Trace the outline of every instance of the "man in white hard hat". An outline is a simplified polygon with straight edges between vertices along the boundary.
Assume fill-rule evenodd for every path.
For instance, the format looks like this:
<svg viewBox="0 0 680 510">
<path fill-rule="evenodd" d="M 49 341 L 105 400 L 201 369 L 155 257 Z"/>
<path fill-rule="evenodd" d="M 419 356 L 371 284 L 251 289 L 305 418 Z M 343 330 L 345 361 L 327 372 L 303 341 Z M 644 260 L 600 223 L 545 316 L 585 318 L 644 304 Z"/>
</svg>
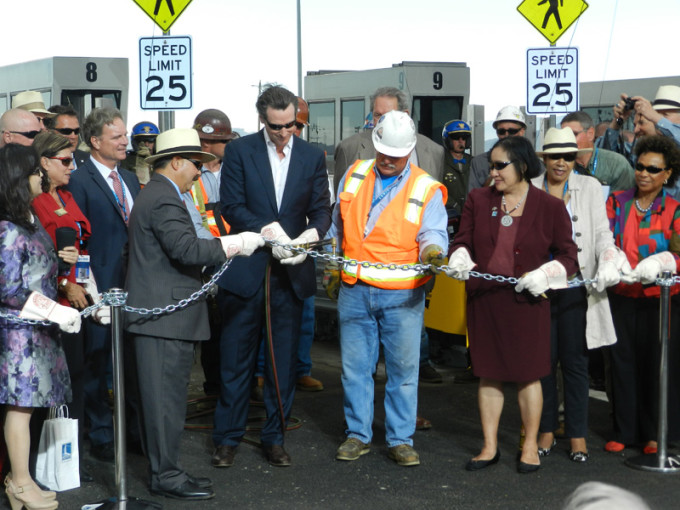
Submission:
<svg viewBox="0 0 680 510">
<path fill-rule="evenodd" d="M 431 274 L 403 268 L 420 262 L 441 265 L 448 242 L 446 229 L 447 217 L 445 207 L 447 192 L 444 186 L 410 161 L 410 157 L 416 145 L 416 127 L 406 112 L 392 110 L 381 117 L 372 133 L 372 141 L 376 149 L 375 159 L 355 161 L 340 182 L 341 194 L 335 206 L 330 236 L 337 237 L 345 259 L 396 264 L 401 267 L 397 270 L 344 264 L 341 273 L 342 280 L 338 300 L 345 418 L 347 438 L 337 450 L 337 460 L 352 461 L 369 452 L 372 435 L 373 407 L 373 378 L 381 343 L 384 347 L 386 369 L 389 376 L 385 392 L 385 427 L 389 457 L 402 466 L 417 466 L 420 461 L 412 440 L 416 424 L 420 340 L 425 298 L 424 284 L 431 278 Z"/>
<path fill-rule="evenodd" d="M 516 106 L 509 105 L 503 107 L 498 113 L 493 125 L 499 140 L 509 136 L 524 136 L 526 129 L 526 121 L 523 112 Z M 483 186 L 489 176 L 489 153 L 487 152 L 475 156 L 471 164 L 469 180 L 468 191 Z"/>
</svg>

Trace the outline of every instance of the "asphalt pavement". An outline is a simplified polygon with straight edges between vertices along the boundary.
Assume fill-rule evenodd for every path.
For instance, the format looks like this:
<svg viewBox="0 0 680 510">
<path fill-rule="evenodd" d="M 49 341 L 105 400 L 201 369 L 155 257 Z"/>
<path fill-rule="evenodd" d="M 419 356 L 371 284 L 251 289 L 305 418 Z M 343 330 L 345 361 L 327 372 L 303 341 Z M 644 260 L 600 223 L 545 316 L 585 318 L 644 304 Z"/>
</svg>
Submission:
<svg viewBox="0 0 680 510">
<path fill-rule="evenodd" d="M 314 376 L 323 381 L 325 388 L 322 392 L 297 392 L 293 410 L 294 428 L 287 433 L 285 446 L 292 458 L 292 467 L 276 468 L 266 463 L 257 444 L 257 431 L 248 432 L 249 441 L 239 447 L 233 467 L 217 469 L 210 465 L 212 446 L 210 436 L 211 402 L 202 400 L 202 375 L 197 356 L 190 389 L 191 397 L 199 399 L 189 405 L 189 413 L 202 415 L 190 420 L 182 442 L 181 459 L 191 475 L 211 477 L 217 497 L 209 501 L 185 502 L 150 495 L 147 489 L 147 463 L 141 455 L 128 454 L 126 483 L 128 495 L 159 503 L 166 509 L 421 509 L 558 509 L 571 491 L 584 482 L 594 480 L 617 485 L 639 494 L 655 509 L 677 509 L 680 481 L 676 474 L 654 473 L 632 469 L 623 463 L 626 458 L 642 455 L 639 450 L 631 448 L 619 454 L 606 453 L 603 449 L 611 429 L 608 403 L 598 391 L 590 401 L 589 462 L 580 464 L 568 460 L 569 439 L 561 439 L 536 473 L 521 475 L 516 470 L 520 423 L 515 388 L 508 384 L 499 437 L 501 458 L 498 464 L 478 472 L 466 472 L 464 467 L 469 458 L 477 454 L 483 442 L 476 401 L 477 383 L 462 384 L 454 382 L 459 369 L 438 366 L 445 380 L 440 384 L 420 384 L 418 413 L 432 421 L 432 429 L 414 433 L 414 446 L 420 454 L 421 466 L 401 467 L 388 458 L 384 443 L 383 406 L 385 376 L 381 366 L 376 381 L 376 410 L 373 445 L 370 453 L 353 462 L 335 461 L 335 451 L 344 438 L 339 348 L 335 336 L 325 335 L 313 345 Z M 58 494 L 59 508 L 74 510 L 116 495 L 114 466 L 92 459 L 86 452 L 83 463 L 96 480 L 77 489 Z M 253 429 L 257 428 L 264 409 L 254 406 L 251 410 Z M 9 508 L 5 498 L 0 498 L 5 508 Z"/>
</svg>

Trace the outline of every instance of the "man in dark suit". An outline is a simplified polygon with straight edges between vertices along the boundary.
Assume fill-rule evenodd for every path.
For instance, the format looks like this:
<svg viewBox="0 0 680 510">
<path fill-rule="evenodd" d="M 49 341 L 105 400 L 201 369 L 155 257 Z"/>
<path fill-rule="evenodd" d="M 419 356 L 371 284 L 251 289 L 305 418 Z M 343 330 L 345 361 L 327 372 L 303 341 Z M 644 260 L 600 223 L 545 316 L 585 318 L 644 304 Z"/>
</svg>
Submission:
<svg viewBox="0 0 680 510">
<path fill-rule="evenodd" d="M 236 448 L 245 432 L 250 391 L 265 314 L 265 297 L 268 297 L 267 308 L 271 318 L 271 340 L 266 361 L 264 398 L 267 419 L 260 436 L 265 456 L 273 466 L 290 466 L 290 457 L 284 449 L 284 424 L 289 417 L 295 391 L 297 352 L 303 300 L 315 293 L 316 283 L 312 260 L 278 246 L 268 250 L 260 250 L 251 257 L 235 260 L 218 283 L 220 289 L 218 297 L 223 319 L 221 343 L 221 390 L 216 411 L 213 438 L 216 449 L 211 461 L 214 467 L 227 467 L 233 464 Z M 225 150 L 220 191 L 223 218 L 231 225 L 231 232 L 262 231 L 264 237 L 287 245 L 313 242 L 323 237 L 330 225 L 330 207 L 327 171 L 323 152 L 294 136 L 297 102 L 296 95 L 281 87 L 271 87 L 263 92 L 256 105 L 264 130 L 231 142 Z"/>
<path fill-rule="evenodd" d="M 83 165 L 89 158 L 89 153 L 78 149 L 80 129 L 80 124 L 77 113 L 72 106 L 56 105 L 52 105 L 48 110 L 56 115 L 45 118 L 43 122 L 46 128 L 67 138 L 71 144 L 74 166 L 76 170 Z"/>
<path fill-rule="evenodd" d="M 367 129 L 341 141 L 337 147 L 334 154 L 335 166 L 333 178 L 336 198 L 338 194 L 338 185 L 348 168 L 357 160 L 371 159 L 375 157 L 375 148 L 372 141 L 372 129 Z M 444 151 L 443 147 L 421 134 L 417 134 L 417 143 L 411 162 L 422 168 L 437 180 L 441 182 L 443 177 L 443 159 Z M 371 98 L 371 110 L 374 124 L 386 113 L 393 110 L 403 111 L 409 113 L 408 98 L 404 92 L 394 87 L 381 87 L 375 91 Z"/>
<path fill-rule="evenodd" d="M 126 282 L 129 305 L 133 307 L 154 308 L 178 303 L 200 289 L 202 266 L 222 265 L 228 257 L 250 254 L 265 243 L 261 235 L 249 232 L 207 240 L 198 238 L 182 197 L 199 177 L 202 163 L 216 159 L 214 155 L 201 151 L 200 140 L 195 129 L 171 129 L 157 136 L 157 153 L 145 160 L 155 168 L 151 179 L 139 196 L 130 220 L 129 264 Z M 194 341 L 207 340 L 210 335 L 207 306 L 204 299 L 200 299 L 172 313 L 145 315 L 130 313 L 127 317 L 126 330 L 134 336 L 143 419 L 143 437 L 144 449 L 150 464 L 150 489 L 152 493 L 183 500 L 202 500 L 214 497 L 210 479 L 193 477 L 179 465 L 179 452 L 186 411 L 187 390 L 193 359 Z"/>
<path fill-rule="evenodd" d="M 125 159 L 128 140 L 122 114 L 114 108 L 96 108 L 90 113 L 83 123 L 83 138 L 91 149 L 90 158 L 72 174 L 68 187 L 80 209 L 90 221 L 92 233 L 88 243 L 91 270 L 101 291 L 106 291 L 114 287 L 122 288 L 124 282 L 123 249 L 128 240 L 127 224 L 134 201 L 140 190 L 138 179 L 133 173 L 119 167 L 119 163 Z M 107 368 L 111 362 L 111 328 L 86 321 L 85 326 L 87 360 L 84 377 L 86 417 L 89 421 L 89 436 L 91 443 L 91 454 L 98 459 L 110 462 L 114 461 L 112 412 L 107 402 L 108 388 L 106 378 Z M 134 428 L 130 431 L 135 434 Z"/>
</svg>

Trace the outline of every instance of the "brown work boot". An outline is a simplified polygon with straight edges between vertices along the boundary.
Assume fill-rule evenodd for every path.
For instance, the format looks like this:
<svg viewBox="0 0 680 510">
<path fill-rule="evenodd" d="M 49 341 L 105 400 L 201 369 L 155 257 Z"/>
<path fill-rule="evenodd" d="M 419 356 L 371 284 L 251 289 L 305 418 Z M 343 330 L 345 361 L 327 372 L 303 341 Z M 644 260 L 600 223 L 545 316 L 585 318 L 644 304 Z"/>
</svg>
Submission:
<svg viewBox="0 0 680 510">
<path fill-rule="evenodd" d="M 388 449 L 388 457 L 396 461 L 399 466 L 416 466 L 420 464 L 419 455 L 412 446 L 404 443 Z"/>
<path fill-rule="evenodd" d="M 324 387 L 322 382 L 308 375 L 301 377 L 297 380 L 297 389 L 304 391 L 323 391 Z"/>
</svg>

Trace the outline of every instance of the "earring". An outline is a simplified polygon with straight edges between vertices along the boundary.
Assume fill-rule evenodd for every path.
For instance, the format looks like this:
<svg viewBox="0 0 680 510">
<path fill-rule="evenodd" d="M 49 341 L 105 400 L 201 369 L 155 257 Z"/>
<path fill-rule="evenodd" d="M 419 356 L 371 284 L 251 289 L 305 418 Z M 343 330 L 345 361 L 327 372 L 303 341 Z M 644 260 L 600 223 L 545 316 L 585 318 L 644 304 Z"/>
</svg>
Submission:
<svg viewBox="0 0 680 510">
<path fill-rule="evenodd" d="M 665 179 L 664 181 L 664 185 L 667 185 L 668 183 L 668 179 Z"/>
</svg>

